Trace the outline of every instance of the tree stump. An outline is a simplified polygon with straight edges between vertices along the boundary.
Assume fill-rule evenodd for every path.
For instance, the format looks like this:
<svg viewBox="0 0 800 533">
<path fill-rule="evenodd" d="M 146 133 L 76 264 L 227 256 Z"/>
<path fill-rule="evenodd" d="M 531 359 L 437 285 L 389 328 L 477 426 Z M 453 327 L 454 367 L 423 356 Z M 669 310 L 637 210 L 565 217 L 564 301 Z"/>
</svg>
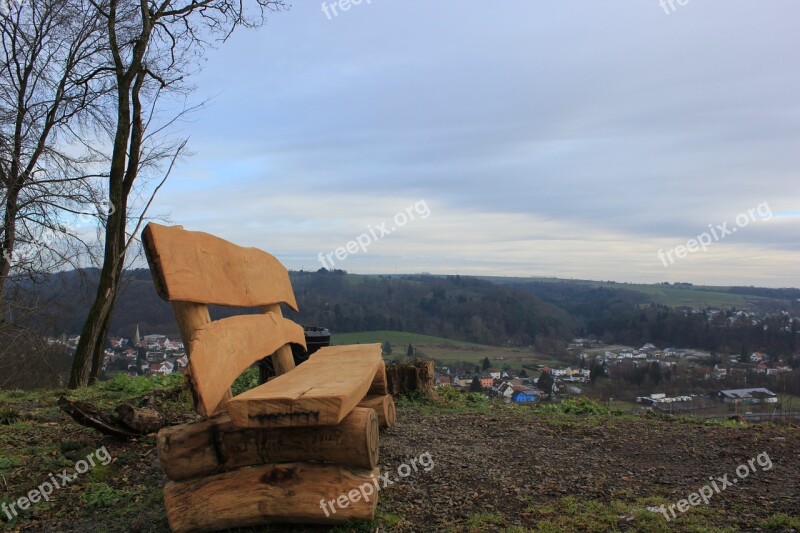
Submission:
<svg viewBox="0 0 800 533">
<path fill-rule="evenodd" d="M 403 395 L 407 396 L 416 391 L 429 400 L 434 400 L 438 399 L 438 395 L 435 390 L 434 385 L 434 362 L 429 360 L 419 360 L 411 364 L 391 364 L 386 367 L 388 393 L 394 396 Z"/>
</svg>

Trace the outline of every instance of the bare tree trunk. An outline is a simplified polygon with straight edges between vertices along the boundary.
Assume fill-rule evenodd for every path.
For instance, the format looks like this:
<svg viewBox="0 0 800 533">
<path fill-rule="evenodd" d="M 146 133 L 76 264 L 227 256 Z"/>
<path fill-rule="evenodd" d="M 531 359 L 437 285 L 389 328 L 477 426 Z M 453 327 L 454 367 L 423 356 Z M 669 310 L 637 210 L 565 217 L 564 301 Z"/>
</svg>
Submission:
<svg viewBox="0 0 800 533">
<path fill-rule="evenodd" d="M 117 88 L 117 112 L 116 125 L 109 177 L 109 200 L 114 209 L 107 217 L 104 259 L 95 299 L 84 324 L 76 351 L 69 382 L 69 388 L 77 388 L 89 384 L 89 380 L 96 381 L 103 358 L 105 339 L 110 324 L 125 256 L 127 209 L 128 194 L 138 171 L 138 158 L 142 144 L 134 145 L 137 140 L 136 129 L 141 126 L 141 116 L 134 116 L 132 121 L 131 92 L 141 88 L 139 72 L 149 39 L 149 27 L 143 23 L 141 39 L 134 45 L 130 68 L 125 68 L 116 39 L 117 2 L 112 0 L 107 16 L 107 25 L 114 65 Z M 134 94 L 134 105 L 139 98 Z"/>
<path fill-rule="evenodd" d="M 76 350 L 69 382 L 69 388 L 76 388 L 96 382 L 102 367 L 106 338 L 109 328 L 118 292 L 125 256 L 125 229 L 127 196 L 122 194 L 114 194 L 112 189 L 112 205 L 120 205 L 108 217 L 105 238 L 105 253 L 95 298 L 85 321 Z"/>
<path fill-rule="evenodd" d="M 9 275 L 11 269 L 16 239 L 17 195 L 14 190 L 10 190 L 7 196 L 5 204 L 5 210 L 3 218 L 3 225 L 2 246 L 0 249 L 0 321 L 4 320 L 5 305 L 5 301 L 4 297 Z"/>
</svg>

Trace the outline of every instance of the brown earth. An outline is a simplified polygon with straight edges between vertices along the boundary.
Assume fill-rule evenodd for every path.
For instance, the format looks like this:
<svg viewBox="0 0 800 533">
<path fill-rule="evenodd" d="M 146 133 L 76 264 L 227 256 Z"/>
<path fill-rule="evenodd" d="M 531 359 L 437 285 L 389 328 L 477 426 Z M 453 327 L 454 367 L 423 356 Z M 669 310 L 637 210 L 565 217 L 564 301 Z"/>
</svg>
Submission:
<svg viewBox="0 0 800 533">
<path fill-rule="evenodd" d="M 684 518 L 667 521 L 663 514 L 645 510 L 656 503 L 675 504 L 715 478 L 726 476 L 733 484 L 710 497 L 702 519 L 702 524 L 756 531 L 768 517 L 781 513 L 800 518 L 800 431 L 784 428 L 707 426 L 695 423 L 612 416 L 591 417 L 543 416 L 505 409 L 485 414 L 441 414 L 433 416 L 415 416 L 405 411 L 399 425 L 383 436 L 381 465 L 392 470 L 412 458 L 429 451 L 436 466 L 429 472 L 420 471 L 382 492 L 381 508 L 406 519 L 397 530 L 417 531 L 470 530 L 479 514 L 494 515 L 495 530 L 517 526 L 534 528 L 541 517 L 565 529 L 582 526 L 558 516 L 566 496 L 571 507 L 576 499 L 578 513 L 582 502 L 602 502 L 601 508 L 615 514 L 610 502 L 620 502 L 625 510 L 609 528 L 635 530 L 694 528 L 691 515 L 701 507 L 690 507 Z M 756 458 L 745 479 L 737 479 L 736 467 Z M 658 521 L 637 519 L 657 517 Z"/>
<path fill-rule="evenodd" d="M 476 412 L 447 412 L 434 408 L 402 404 L 398 410 L 398 426 L 381 432 L 381 469 L 398 482 L 381 489 L 377 520 L 337 531 L 603 531 L 737 531 L 790 531 L 800 523 L 800 431 L 795 428 L 764 426 L 705 425 L 693 422 L 603 415 L 583 416 L 544 413 L 495 404 Z M 79 426 L 54 409 L 30 406 L 26 425 L 0 426 L 0 501 L 9 501 L 33 488 L 63 464 L 72 464 L 87 452 L 104 445 L 115 460 L 104 472 L 92 472 L 55 494 L 52 502 L 39 504 L 18 522 L 2 525 L 9 531 L 42 532 L 168 531 L 160 494 L 164 479 L 156 458 L 152 437 L 124 443 Z M 703 504 L 692 506 L 673 521 L 646 507 L 675 504 L 717 477 L 736 482 Z M 760 456 L 770 470 L 755 461 L 746 478 L 737 479 L 736 468 Z M 273 527 L 246 531 L 323 531 L 327 528 Z M 174 424 L 190 418 L 186 411 L 167 413 Z M 100 485 L 108 486 L 112 496 L 104 499 Z M 65 450 L 64 442 L 78 443 L 75 450 Z M 408 476 L 399 480 L 398 469 Z"/>
</svg>

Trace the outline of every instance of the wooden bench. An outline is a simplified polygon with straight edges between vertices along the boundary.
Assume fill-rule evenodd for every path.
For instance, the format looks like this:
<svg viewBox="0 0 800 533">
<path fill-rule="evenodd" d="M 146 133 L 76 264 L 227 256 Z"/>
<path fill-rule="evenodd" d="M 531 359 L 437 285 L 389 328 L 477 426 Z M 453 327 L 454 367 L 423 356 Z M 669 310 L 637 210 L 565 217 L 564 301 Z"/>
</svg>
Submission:
<svg viewBox="0 0 800 533">
<path fill-rule="evenodd" d="M 150 223 L 143 231 L 142 239 L 158 295 L 172 304 L 189 359 L 185 377 L 197 413 L 205 417 L 198 422 L 162 429 L 157 440 L 160 461 L 170 481 L 165 488 L 165 504 L 172 531 L 206 531 L 279 522 L 328 524 L 373 517 L 378 497 L 354 502 L 332 514 L 323 511 L 320 502 L 334 500 L 377 477 L 378 427 L 393 425 L 396 417 L 393 399 L 387 394 L 386 373 L 379 344 L 324 347 L 295 369 L 290 343 L 305 346 L 304 328 L 282 316 L 281 303 L 297 311 L 297 306 L 287 270 L 271 255 L 258 249 L 240 247 L 213 235 Z M 265 357 L 271 357 L 277 377 L 233 398 L 229 387 L 243 371 Z M 214 305 L 254 309 L 254 313 L 212 320 L 207 306 Z"/>
</svg>

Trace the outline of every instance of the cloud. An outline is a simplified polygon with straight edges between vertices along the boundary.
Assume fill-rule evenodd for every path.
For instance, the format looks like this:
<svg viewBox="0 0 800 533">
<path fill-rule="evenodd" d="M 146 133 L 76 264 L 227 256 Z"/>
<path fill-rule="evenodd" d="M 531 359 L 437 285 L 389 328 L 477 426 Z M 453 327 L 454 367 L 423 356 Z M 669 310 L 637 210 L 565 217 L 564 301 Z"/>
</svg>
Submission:
<svg viewBox="0 0 800 533">
<path fill-rule="evenodd" d="M 660 248 L 674 246 L 765 201 L 775 213 L 796 211 L 800 198 L 796 184 L 800 161 L 796 148 L 800 139 L 800 41 L 793 24 L 800 12 L 796 2 L 694 1 L 668 16 L 655 2 L 627 1 L 608 4 L 569 1 L 547 4 L 511 2 L 486 7 L 462 2 L 393 2 L 373 0 L 329 20 L 313 2 L 272 17 L 266 29 L 240 33 L 209 56 L 205 72 L 197 78 L 198 98 L 216 95 L 191 127 L 193 157 L 178 168 L 155 206 L 170 207 L 174 222 L 216 228 L 234 241 L 282 250 L 296 264 L 347 241 L 365 227 L 424 197 L 436 214 L 348 260 L 353 271 L 376 272 L 428 270 L 654 281 L 722 281 L 741 284 L 800 285 L 796 266 L 798 218 L 787 217 L 753 225 L 701 256 L 688 258 L 664 271 L 654 254 Z"/>
</svg>

